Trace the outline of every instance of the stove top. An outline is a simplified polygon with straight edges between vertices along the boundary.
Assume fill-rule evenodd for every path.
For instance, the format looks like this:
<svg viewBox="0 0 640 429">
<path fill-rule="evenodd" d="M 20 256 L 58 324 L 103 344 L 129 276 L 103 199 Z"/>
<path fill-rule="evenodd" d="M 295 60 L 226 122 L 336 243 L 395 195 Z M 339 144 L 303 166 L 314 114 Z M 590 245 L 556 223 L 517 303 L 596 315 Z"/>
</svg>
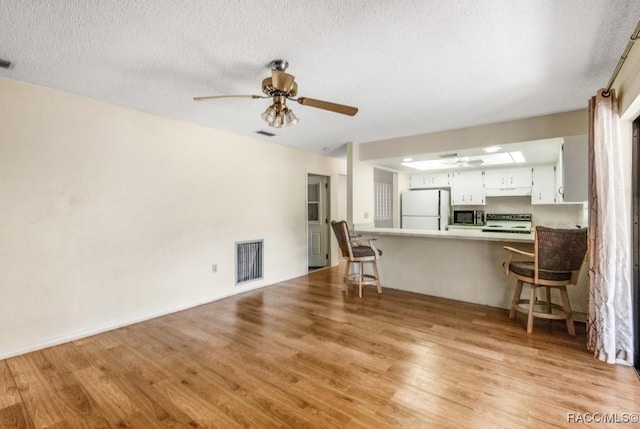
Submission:
<svg viewBox="0 0 640 429">
<path fill-rule="evenodd" d="M 486 223 L 482 230 L 488 232 L 526 233 L 527 234 L 531 232 L 532 225 L 531 214 L 486 214 Z"/>
</svg>

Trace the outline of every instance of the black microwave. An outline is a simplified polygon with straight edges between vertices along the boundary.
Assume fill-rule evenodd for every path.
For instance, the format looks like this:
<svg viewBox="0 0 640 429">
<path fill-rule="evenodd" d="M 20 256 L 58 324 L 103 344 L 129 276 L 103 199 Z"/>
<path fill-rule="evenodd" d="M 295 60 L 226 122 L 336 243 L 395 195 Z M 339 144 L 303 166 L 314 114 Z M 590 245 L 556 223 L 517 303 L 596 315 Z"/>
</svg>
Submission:
<svg viewBox="0 0 640 429">
<path fill-rule="evenodd" d="M 476 225 L 484 225 L 484 211 L 480 210 L 453 210 L 453 224 Z"/>
</svg>

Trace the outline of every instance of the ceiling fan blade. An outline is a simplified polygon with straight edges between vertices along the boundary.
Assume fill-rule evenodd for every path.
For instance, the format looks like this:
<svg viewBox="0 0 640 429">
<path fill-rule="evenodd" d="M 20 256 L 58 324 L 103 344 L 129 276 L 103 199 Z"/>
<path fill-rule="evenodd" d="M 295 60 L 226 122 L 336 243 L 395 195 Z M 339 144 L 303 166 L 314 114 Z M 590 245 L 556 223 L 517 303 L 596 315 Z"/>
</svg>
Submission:
<svg viewBox="0 0 640 429">
<path fill-rule="evenodd" d="M 266 98 L 261 96 L 255 95 L 218 95 L 216 96 L 210 96 L 194 97 L 193 100 L 198 101 L 211 99 L 230 98 L 253 98 L 251 99 Z"/>
<path fill-rule="evenodd" d="M 294 84 L 295 77 L 293 75 L 282 72 L 274 69 L 272 72 L 272 84 L 274 88 L 285 93 L 289 93 L 291 89 Z"/>
<path fill-rule="evenodd" d="M 339 104 L 329 102 L 315 99 L 301 97 L 297 99 L 298 103 L 304 105 L 322 109 L 351 116 L 354 116 L 358 112 L 358 108 Z"/>
</svg>

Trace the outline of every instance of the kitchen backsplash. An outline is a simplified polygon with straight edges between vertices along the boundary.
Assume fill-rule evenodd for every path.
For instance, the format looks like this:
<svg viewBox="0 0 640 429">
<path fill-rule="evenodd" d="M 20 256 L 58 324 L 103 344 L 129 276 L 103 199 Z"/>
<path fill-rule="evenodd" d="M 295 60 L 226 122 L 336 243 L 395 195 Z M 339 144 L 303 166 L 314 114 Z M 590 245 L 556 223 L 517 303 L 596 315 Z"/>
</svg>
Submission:
<svg viewBox="0 0 640 429">
<path fill-rule="evenodd" d="M 486 205 L 478 206 L 452 206 L 452 210 L 482 210 L 486 213 L 531 213 L 534 225 L 542 225 L 555 227 L 570 226 L 578 225 L 583 227 L 587 225 L 587 211 L 586 204 L 532 205 L 530 196 L 512 197 L 486 197 Z"/>
</svg>

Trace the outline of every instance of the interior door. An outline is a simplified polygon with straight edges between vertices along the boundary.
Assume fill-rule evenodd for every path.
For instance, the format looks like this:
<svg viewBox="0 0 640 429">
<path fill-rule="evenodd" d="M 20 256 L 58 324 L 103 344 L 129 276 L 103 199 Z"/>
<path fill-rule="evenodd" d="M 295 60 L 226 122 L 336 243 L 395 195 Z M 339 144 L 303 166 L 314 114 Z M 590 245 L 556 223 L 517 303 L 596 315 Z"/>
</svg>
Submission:
<svg viewBox="0 0 640 429">
<path fill-rule="evenodd" d="M 308 219 L 308 264 L 309 268 L 320 268 L 329 265 L 329 254 L 328 250 L 329 236 L 329 230 L 328 177 L 316 175 L 308 175 L 307 211 Z"/>
</svg>

